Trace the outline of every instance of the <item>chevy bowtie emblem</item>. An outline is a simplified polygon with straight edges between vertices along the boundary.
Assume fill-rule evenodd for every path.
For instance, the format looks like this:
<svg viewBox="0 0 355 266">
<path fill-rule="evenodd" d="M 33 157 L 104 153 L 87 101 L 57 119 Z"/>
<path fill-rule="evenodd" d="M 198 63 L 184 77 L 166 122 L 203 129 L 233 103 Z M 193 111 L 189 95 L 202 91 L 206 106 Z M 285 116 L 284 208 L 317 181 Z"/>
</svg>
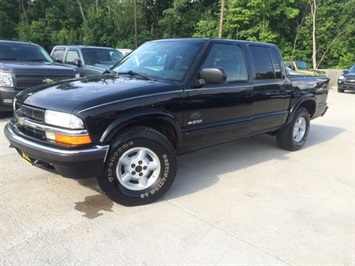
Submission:
<svg viewBox="0 0 355 266">
<path fill-rule="evenodd" d="M 43 81 L 44 83 L 48 83 L 49 84 L 53 82 L 55 80 L 49 79 L 44 79 Z"/>
</svg>

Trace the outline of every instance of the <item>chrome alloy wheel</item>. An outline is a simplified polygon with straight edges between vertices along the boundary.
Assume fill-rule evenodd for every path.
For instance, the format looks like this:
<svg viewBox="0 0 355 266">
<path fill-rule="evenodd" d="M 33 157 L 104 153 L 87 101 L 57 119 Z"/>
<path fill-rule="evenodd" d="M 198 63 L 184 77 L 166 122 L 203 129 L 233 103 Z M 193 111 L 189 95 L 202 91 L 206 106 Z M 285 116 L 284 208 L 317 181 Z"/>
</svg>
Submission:
<svg viewBox="0 0 355 266">
<path fill-rule="evenodd" d="M 121 185 L 130 190 L 138 191 L 139 190 L 143 190 L 149 187 L 159 178 L 161 166 L 160 161 L 157 155 L 151 150 L 147 148 L 143 147 L 135 147 L 127 151 L 121 156 L 119 160 L 116 168 L 116 172 L 117 178 Z"/>
<path fill-rule="evenodd" d="M 307 125 L 306 119 L 303 117 L 298 117 L 294 125 L 293 132 L 293 138 L 296 143 L 301 142 L 304 137 L 306 133 Z"/>
</svg>

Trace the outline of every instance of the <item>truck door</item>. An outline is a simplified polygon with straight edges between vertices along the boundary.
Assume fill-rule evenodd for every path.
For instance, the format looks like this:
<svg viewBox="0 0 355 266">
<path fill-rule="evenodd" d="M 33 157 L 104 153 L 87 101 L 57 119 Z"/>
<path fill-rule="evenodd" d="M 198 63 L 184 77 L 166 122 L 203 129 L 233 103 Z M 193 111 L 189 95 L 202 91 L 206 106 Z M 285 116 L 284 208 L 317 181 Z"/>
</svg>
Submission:
<svg viewBox="0 0 355 266">
<path fill-rule="evenodd" d="M 77 65 L 79 59 L 80 61 L 81 59 L 81 64 L 82 62 L 83 64 L 82 59 L 78 50 L 74 48 L 69 48 L 65 56 L 64 63 L 68 65 L 68 66 L 75 67 L 80 75 L 82 77 L 86 76 L 85 70 L 84 69 L 82 65 Z"/>
<path fill-rule="evenodd" d="M 287 103 L 289 100 L 289 95 L 287 98 L 286 83 L 288 82 L 285 77 L 281 68 L 281 56 L 274 46 L 259 45 L 249 44 L 249 49 L 254 67 L 254 100 L 251 113 L 252 125 L 251 129 L 253 134 L 269 132 L 279 128 L 283 123 L 287 113 Z"/>
<path fill-rule="evenodd" d="M 227 78 L 226 82 L 222 84 L 206 84 L 198 88 L 192 87 L 185 90 L 183 127 L 184 135 L 184 150 L 193 150 L 202 147 L 225 142 L 248 135 L 250 130 L 250 120 L 251 108 L 253 100 L 253 86 L 249 81 L 246 60 L 242 49 L 238 44 L 221 42 L 212 44 L 201 68 L 219 68 L 225 71 Z"/>
</svg>

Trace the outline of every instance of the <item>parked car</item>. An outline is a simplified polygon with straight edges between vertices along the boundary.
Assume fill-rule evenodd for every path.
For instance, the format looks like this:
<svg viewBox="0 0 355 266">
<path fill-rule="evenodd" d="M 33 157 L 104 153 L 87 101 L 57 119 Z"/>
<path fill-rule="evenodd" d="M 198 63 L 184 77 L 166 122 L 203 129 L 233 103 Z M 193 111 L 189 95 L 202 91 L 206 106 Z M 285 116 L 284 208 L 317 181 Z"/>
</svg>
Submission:
<svg viewBox="0 0 355 266">
<path fill-rule="evenodd" d="M 285 70 L 288 77 L 298 76 L 302 76 L 305 77 L 310 76 L 310 75 L 303 73 L 295 71 L 290 68 L 286 66 L 285 65 Z"/>
<path fill-rule="evenodd" d="M 36 85 L 50 83 L 55 81 L 73 78 L 76 76 L 76 70 L 72 67 L 68 67 L 56 64 L 45 50 L 45 49 L 36 44 L 28 42 L 24 42 L 4 40 L 0 40 L 0 113 L 8 111 L 12 111 L 13 99 L 18 92 Z"/>
<path fill-rule="evenodd" d="M 39 89 L 29 89 L 16 96 L 13 119 L 4 128 L 5 135 L 23 158 L 33 164 L 47 167 L 65 176 L 84 177 L 96 177 L 103 192 L 114 201 L 126 205 L 148 204 L 158 199 L 172 186 L 177 170 L 177 155 L 255 135 L 264 134 L 275 135 L 279 146 L 285 150 L 296 151 L 304 147 L 310 128 L 310 120 L 324 115 L 327 109 L 328 86 L 329 80 L 316 77 L 287 77 L 279 49 L 274 44 L 232 40 L 190 38 L 192 39 L 167 39 L 147 42 L 135 50 L 102 76 L 84 78 Z"/>
<path fill-rule="evenodd" d="M 302 73 L 313 76 L 327 76 L 326 72 L 325 71 L 310 69 L 309 68 L 306 62 L 302 61 L 285 61 L 284 64 L 288 67 L 294 71 Z"/>
<path fill-rule="evenodd" d="M 343 75 L 339 76 L 338 81 L 338 92 L 342 93 L 346 90 L 348 90 L 355 91 L 355 64 L 354 64 L 347 70 L 345 70 Z"/>
<path fill-rule="evenodd" d="M 51 54 L 52 58 L 58 63 L 65 64 L 65 65 L 75 67 L 79 73 L 81 77 L 101 75 L 106 69 L 108 69 L 124 57 L 117 49 L 115 49 L 108 47 L 89 46 L 79 45 L 57 45 L 52 49 Z"/>
</svg>

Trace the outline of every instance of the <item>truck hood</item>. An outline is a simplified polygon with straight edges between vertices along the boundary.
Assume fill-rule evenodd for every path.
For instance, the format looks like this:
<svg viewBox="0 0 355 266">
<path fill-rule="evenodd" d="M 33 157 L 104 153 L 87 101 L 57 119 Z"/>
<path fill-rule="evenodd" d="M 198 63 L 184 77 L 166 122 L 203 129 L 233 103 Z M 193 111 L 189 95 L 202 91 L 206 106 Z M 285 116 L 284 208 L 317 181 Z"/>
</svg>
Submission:
<svg viewBox="0 0 355 266">
<path fill-rule="evenodd" d="M 105 64 L 99 63 L 101 64 L 95 64 L 90 66 L 93 66 L 97 68 L 103 69 L 103 70 L 111 68 L 113 64 Z"/>
<path fill-rule="evenodd" d="M 10 72 L 14 74 L 26 74 L 30 73 L 32 75 L 40 74 L 41 75 L 56 73 L 57 74 L 66 74 L 74 76 L 75 70 L 76 69 L 49 62 L 40 62 L 20 61 L 1 61 L 0 64 L 0 70 Z"/>
<path fill-rule="evenodd" d="M 16 96 L 17 100 L 25 104 L 41 108 L 48 109 L 70 113 L 75 113 L 84 109 L 119 100 L 130 99 L 144 95 L 149 95 L 154 92 L 154 94 L 176 89 L 177 85 L 173 83 L 162 82 L 158 81 L 144 80 L 128 77 L 123 77 L 104 76 L 100 77 L 94 77 L 55 82 L 49 85 L 41 85 L 23 91 Z"/>
<path fill-rule="evenodd" d="M 353 73 L 348 73 L 344 74 L 344 77 L 348 79 L 355 79 L 355 73 L 351 72 Z"/>
<path fill-rule="evenodd" d="M 327 73 L 325 71 L 319 70 L 311 69 L 311 71 L 318 74 L 319 75 L 324 75 Z"/>
</svg>

